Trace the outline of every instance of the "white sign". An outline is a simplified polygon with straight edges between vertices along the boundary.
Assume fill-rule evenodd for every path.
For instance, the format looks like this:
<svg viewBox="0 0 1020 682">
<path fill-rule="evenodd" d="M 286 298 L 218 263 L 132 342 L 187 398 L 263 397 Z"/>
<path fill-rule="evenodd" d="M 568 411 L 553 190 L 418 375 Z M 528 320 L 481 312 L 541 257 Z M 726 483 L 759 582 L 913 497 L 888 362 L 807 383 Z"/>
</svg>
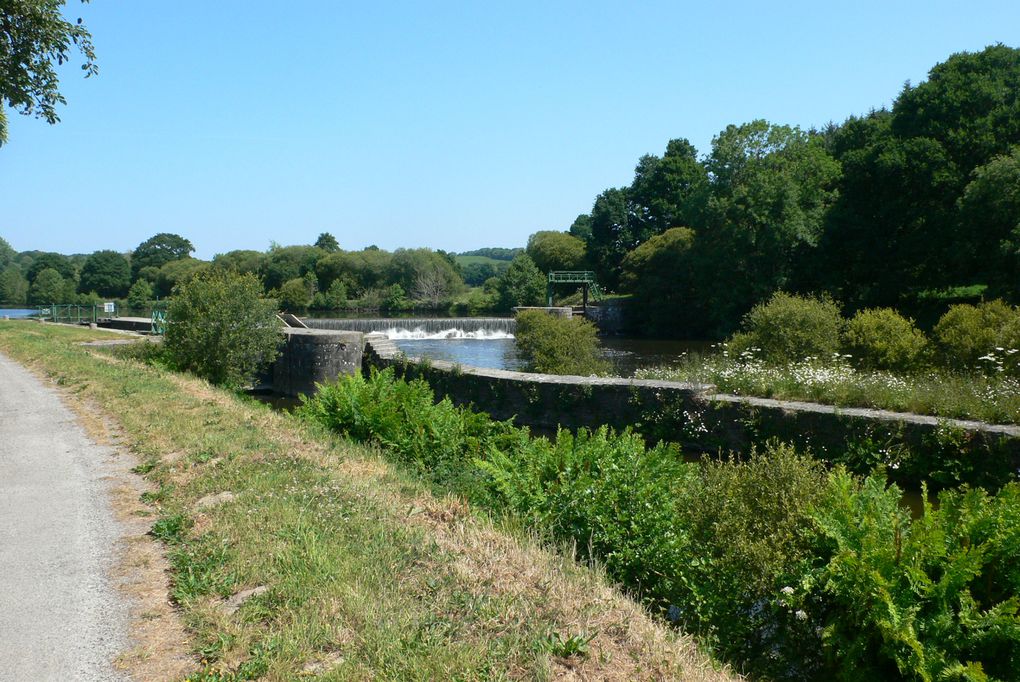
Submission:
<svg viewBox="0 0 1020 682">
<path fill-rule="evenodd" d="M 115 313 L 115 302 L 104 302 L 104 313 Z"/>
</svg>

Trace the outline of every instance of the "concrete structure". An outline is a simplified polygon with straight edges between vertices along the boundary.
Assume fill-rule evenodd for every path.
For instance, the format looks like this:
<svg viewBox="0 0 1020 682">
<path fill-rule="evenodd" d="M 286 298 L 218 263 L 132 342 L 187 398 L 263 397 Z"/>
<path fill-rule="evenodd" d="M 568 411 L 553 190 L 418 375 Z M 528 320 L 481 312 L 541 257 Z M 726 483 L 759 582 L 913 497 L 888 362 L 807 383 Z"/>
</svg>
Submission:
<svg viewBox="0 0 1020 682">
<path fill-rule="evenodd" d="M 361 371 L 364 335 L 360 333 L 288 327 L 284 329 L 286 341 L 272 369 L 272 388 L 278 393 L 293 396 L 303 394 L 312 395 L 315 391 L 315 384 L 333 381 L 340 375 L 352 375 Z"/>
<path fill-rule="evenodd" d="M 569 306 L 519 306 L 512 309 L 515 316 L 521 312 L 536 310 L 542 311 L 554 316 L 570 319 L 573 315 L 573 308 Z"/>
</svg>

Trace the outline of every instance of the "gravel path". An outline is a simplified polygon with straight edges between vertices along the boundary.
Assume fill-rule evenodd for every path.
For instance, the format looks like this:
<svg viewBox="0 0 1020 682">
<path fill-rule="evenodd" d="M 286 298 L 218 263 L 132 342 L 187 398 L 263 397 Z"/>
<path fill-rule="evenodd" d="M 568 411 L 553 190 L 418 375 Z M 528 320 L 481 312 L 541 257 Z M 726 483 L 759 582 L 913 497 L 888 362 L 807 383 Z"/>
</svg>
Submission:
<svg viewBox="0 0 1020 682">
<path fill-rule="evenodd" d="M 11 360 L 0 354 L 0 681 L 80 680 L 85 681 L 126 680 L 113 668 L 112 659 L 128 645 L 129 606 L 113 587 L 109 575 L 122 530 L 116 522 L 107 495 L 112 449 L 92 443 L 52 390 Z"/>
</svg>

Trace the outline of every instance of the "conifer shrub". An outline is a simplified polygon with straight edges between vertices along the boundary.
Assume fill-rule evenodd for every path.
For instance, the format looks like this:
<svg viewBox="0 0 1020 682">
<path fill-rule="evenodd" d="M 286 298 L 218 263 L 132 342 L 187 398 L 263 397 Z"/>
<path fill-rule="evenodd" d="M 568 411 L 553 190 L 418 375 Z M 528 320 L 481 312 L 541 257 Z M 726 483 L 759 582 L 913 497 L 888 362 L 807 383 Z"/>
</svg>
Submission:
<svg viewBox="0 0 1020 682">
<path fill-rule="evenodd" d="M 805 297 L 778 292 L 768 301 L 757 305 L 744 317 L 742 331 L 734 335 L 729 342 L 729 352 L 734 358 L 745 352 L 754 352 L 770 363 L 785 363 L 804 360 L 809 357 L 827 359 L 839 351 L 841 333 L 844 322 L 838 305 L 830 299 Z"/>
<path fill-rule="evenodd" d="M 844 349 L 851 357 L 854 364 L 862 368 L 905 372 L 918 369 L 925 363 L 928 344 L 927 338 L 915 325 L 913 320 L 904 317 L 890 307 L 859 310 L 847 324 L 844 336 Z"/>
</svg>

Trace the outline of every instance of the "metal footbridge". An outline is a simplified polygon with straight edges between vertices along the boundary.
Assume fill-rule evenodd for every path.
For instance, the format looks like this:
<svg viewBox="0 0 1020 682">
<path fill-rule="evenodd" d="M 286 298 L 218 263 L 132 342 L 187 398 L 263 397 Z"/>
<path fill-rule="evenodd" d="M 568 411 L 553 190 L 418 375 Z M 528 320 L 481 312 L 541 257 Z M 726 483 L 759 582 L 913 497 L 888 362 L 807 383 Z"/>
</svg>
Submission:
<svg viewBox="0 0 1020 682">
<path fill-rule="evenodd" d="M 553 289 L 555 285 L 569 284 L 580 285 L 583 290 L 583 305 L 586 309 L 588 305 L 589 293 L 594 301 L 600 301 L 605 297 L 598 285 L 593 271 L 550 271 L 547 276 L 547 300 L 550 307 L 553 303 Z"/>
</svg>

